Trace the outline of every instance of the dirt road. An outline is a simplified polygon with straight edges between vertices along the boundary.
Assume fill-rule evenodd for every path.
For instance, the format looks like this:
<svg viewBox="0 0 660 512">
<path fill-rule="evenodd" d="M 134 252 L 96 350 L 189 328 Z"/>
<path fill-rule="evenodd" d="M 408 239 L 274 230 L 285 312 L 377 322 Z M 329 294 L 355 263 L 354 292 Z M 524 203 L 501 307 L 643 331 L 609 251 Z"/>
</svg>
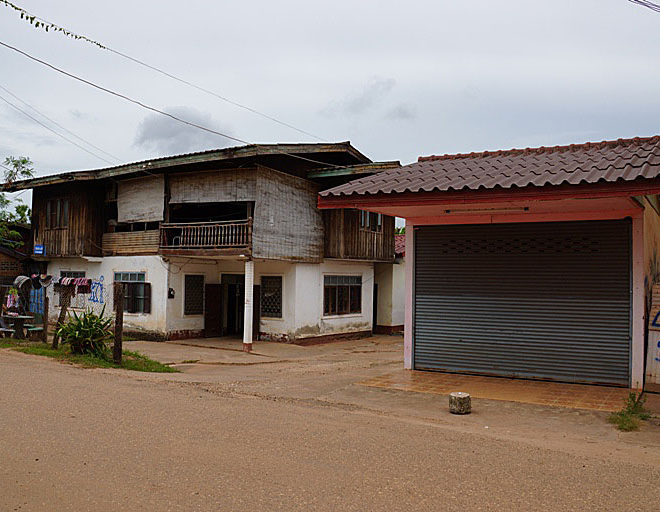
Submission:
<svg viewBox="0 0 660 512">
<path fill-rule="evenodd" d="M 403 398 L 368 389 L 371 407 L 307 398 L 292 399 L 292 391 L 273 392 L 288 382 L 282 376 L 264 394 L 243 392 L 230 382 L 203 385 L 188 376 L 157 376 L 107 370 L 84 370 L 37 357 L 0 349 L 0 510 L 101 510 L 463 510 L 656 510 L 660 501 L 660 465 L 655 463 L 660 448 L 651 444 L 632 445 L 639 457 L 619 457 L 614 451 L 626 451 L 626 442 L 611 446 L 611 453 L 585 452 L 539 443 L 482 433 L 484 416 L 465 427 L 412 414 L 397 413 L 373 406 L 389 396 L 394 402 Z M 317 374 L 316 393 L 330 391 Z M 288 377 L 293 388 L 303 385 L 294 375 Z M 358 392 L 345 388 L 344 397 Z"/>
</svg>

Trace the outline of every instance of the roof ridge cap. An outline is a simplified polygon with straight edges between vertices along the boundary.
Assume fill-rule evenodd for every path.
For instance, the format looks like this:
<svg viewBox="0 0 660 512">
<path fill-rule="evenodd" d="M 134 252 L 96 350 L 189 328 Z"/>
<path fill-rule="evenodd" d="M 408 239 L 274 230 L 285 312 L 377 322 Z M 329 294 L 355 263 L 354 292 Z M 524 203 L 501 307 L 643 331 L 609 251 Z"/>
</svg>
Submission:
<svg viewBox="0 0 660 512">
<path fill-rule="evenodd" d="M 660 142 L 660 135 L 645 137 L 621 138 L 614 140 L 605 140 L 598 142 L 587 142 L 578 144 L 558 145 L 545 147 L 541 146 L 533 148 L 513 148 L 506 150 L 500 150 L 450 154 L 421 156 L 418 157 L 418 162 L 434 161 L 439 160 L 455 160 L 473 158 L 537 153 L 538 154 L 562 151 L 573 151 L 581 149 L 603 149 L 607 147 L 621 146 L 633 144 L 640 144 L 650 142 Z"/>
</svg>

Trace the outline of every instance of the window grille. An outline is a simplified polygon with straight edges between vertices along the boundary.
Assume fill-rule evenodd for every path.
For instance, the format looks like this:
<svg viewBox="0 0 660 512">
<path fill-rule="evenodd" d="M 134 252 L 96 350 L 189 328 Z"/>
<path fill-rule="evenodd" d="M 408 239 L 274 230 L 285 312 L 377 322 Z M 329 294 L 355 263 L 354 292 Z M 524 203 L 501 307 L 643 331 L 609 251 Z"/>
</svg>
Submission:
<svg viewBox="0 0 660 512">
<path fill-rule="evenodd" d="M 184 315 L 200 315 L 204 313 L 204 289 L 205 279 L 203 275 L 185 275 L 184 280 Z"/>
<path fill-rule="evenodd" d="M 263 317 L 282 318 L 282 276 L 261 276 L 261 313 Z"/>
</svg>

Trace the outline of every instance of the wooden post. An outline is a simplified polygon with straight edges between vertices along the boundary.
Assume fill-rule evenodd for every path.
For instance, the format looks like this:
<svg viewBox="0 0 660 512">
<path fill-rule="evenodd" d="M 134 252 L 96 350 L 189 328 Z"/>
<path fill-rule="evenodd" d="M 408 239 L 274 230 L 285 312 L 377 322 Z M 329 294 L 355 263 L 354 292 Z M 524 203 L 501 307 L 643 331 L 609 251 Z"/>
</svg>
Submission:
<svg viewBox="0 0 660 512">
<path fill-rule="evenodd" d="M 116 364 L 121 364 L 122 360 L 122 347 L 123 325 L 124 297 L 124 287 L 123 283 L 115 282 L 113 291 L 115 315 L 114 335 L 113 354 L 113 362 Z"/>
<path fill-rule="evenodd" d="M 68 308 L 73 292 L 73 287 L 62 287 L 60 293 L 60 311 L 56 325 L 56 330 L 53 337 L 52 348 L 57 350 L 59 343 L 59 337 L 57 331 L 64 323 L 66 316 Z"/>
<path fill-rule="evenodd" d="M 47 344 L 48 342 L 48 336 L 49 314 L 49 299 L 44 289 L 44 296 L 43 307 L 44 309 L 42 319 L 43 317 L 43 330 L 42 334 L 43 338 L 43 342 Z"/>
</svg>

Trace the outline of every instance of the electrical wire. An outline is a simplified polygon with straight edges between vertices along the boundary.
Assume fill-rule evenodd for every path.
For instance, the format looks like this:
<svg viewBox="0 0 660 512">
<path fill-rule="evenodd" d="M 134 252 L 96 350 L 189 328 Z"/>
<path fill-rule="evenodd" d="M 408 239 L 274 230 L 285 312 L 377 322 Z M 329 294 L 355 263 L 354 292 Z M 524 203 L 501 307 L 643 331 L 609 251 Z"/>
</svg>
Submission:
<svg viewBox="0 0 660 512">
<path fill-rule="evenodd" d="M 629 2 L 645 7 L 646 7 L 656 12 L 660 12 L 660 5 L 653 2 L 651 2 L 647 0 L 629 0 Z"/>
<path fill-rule="evenodd" d="M 130 102 L 148 110 L 155 112 L 192 127 L 247 145 L 252 145 L 254 144 L 244 140 L 212 129 L 184 119 L 146 104 L 120 93 L 94 83 L 57 67 L 45 61 L 31 55 L 26 52 L 4 42 L 0 40 L 0 45 L 6 48 L 16 52 L 57 72 L 97 89 Z M 343 167 L 343 166 L 320 161 L 283 151 L 279 153 L 287 156 L 317 164 L 321 164 L 327 167 Z"/>
<path fill-rule="evenodd" d="M 0 95 L 0 100 L 5 102 L 13 108 L 54 134 L 58 136 L 91 155 L 109 164 L 114 165 L 114 163 L 89 150 L 83 146 L 70 139 L 58 132 L 54 130 L 50 127 L 23 110 L 19 107 Z"/>
<path fill-rule="evenodd" d="M 0 45 L 12 50 L 32 60 L 48 67 L 58 72 L 92 87 L 130 102 L 149 110 L 166 116 L 174 120 L 210 133 L 244 144 L 250 144 L 246 141 L 183 119 L 134 99 L 122 94 L 94 83 L 48 63 L 29 54 L 15 47 L 0 41 Z"/>
<path fill-rule="evenodd" d="M 0 84 L 0 88 L 15 99 L 19 101 L 35 112 L 39 115 L 46 119 L 53 124 L 66 132 L 72 136 L 109 157 L 119 161 L 123 160 L 107 152 L 71 131 L 56 121 L 46 115 L 35 107 L 31 105 L 10 91 L 5 87 Z"/>
<path fill-rule="evenodd" d="M 47 32 L 49 28 L 62 33 L 69 37 L 89 43 L 101 49 L 108 51 L 142 66 L 157 72 L 169 78 L 194 88 L 200 91 L 213 96 L 225 102 L 237 107 L 245 110 L 320 141 L 325 141 L 322 138 L 288 123 L 243 104 L 237 102 L 203 87 L 158 68 L 143 61 L 107 46 L 86 36 L 76 33 L 30 13 L 24 9 L 6 0 L 0 0 L 5 5 L 21 13 L 22 20 L 24 18 L 37 28 L 41 23 Z"/>
</svg>

